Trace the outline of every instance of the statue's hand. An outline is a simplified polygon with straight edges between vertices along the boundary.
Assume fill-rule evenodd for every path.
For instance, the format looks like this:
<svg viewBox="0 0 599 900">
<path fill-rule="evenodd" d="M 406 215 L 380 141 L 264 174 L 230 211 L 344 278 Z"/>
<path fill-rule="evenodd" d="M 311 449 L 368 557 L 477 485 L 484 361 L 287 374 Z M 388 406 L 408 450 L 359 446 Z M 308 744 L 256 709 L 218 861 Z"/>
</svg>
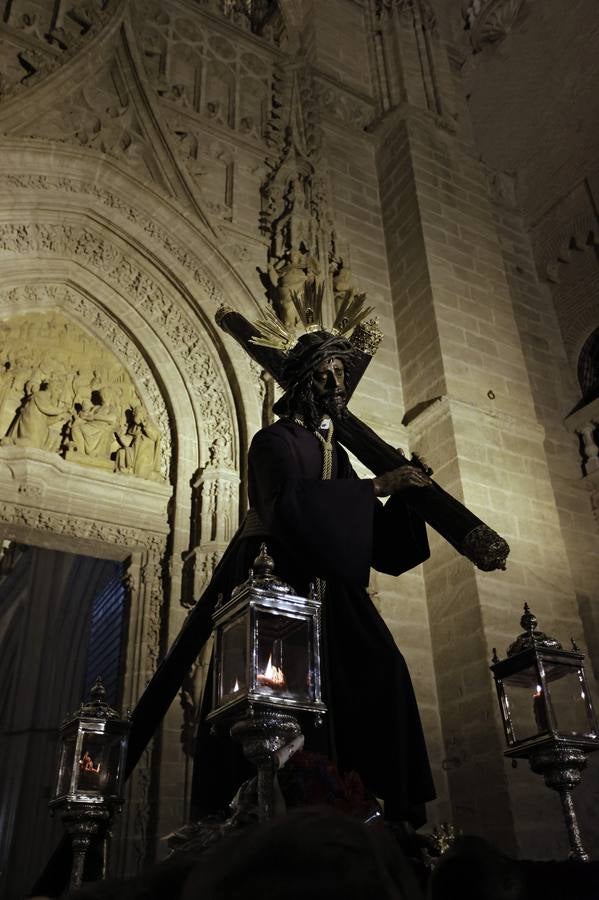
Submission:
<svg viewBox="0 0 599 900">
<path fill-rule="evenodd" d="M 393 495 L 414 487 L 426 487 L 432 484 L 431 478 L 421 469 L 417 467 L 409 465 L 404 465 L 373 479 L 375 496 L 382 497 Z"/>
</svg>

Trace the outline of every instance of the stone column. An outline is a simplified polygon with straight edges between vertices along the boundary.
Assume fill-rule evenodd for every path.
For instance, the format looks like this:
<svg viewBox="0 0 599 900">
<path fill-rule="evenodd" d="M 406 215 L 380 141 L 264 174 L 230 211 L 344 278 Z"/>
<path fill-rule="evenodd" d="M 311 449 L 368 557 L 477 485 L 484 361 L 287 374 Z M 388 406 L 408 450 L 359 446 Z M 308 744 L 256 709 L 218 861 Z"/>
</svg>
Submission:
<svg viewBox="0 0 599 900">
<path fill-rule="evenodd" d="M 569 637 L 564 628 L 577 621 L 573 587 L 545 454 L 543 429 L 538 423 L 504 260 L 489 199 L 486 176 L 469 137 L 466 110 L 453 94 L 447 57 L 432 12 L 424 0 L 383 0 L 376 4 L 375 31 L 379 36 L 379 76 L 388 110 L 375 129 L 377 167 L 406 414 L 404 420 L 413 436 L 412 449 L 420 450 L 435 469 L 438 481 L 506 537 L 513 547 L 507 573 L 480 573 L 435 534 L 431 534 L 432 557 L 424 569 L 435 668 L 454 820 L 463 830 L 483 835 L 511 852 L 559 857 L 564 850 L 558 809 L 524 763 L 515 773 L 506 767 L 494 688 L 488 668 L 493 645 L 501 653 L 516 634 L 522 603 L 527 599 L 547 631 Z M 458 129 L 454 109 L 461 110 Z"/>
<path fill-rule="evenodd" d="M 145 550 L 133 554 L 128 573 L 129 601 L 128 648 L 123 687 L 123 708 L 133 708 L 156 669 L 162 649 L 163 621 L 165 612 L 164 543 L 156 538 Z M 134 770 L 127 784 L 126 801 L 122 816 L 115 824 L 115 849 L 112 868 L 115 873 L 132 875 L 155 859 L 155 839 L 158 829 L 159 809 L 158 805 L 159 771 L 157 756 L 158 736 L 154 736 Z"/>
<path fill-rule="evenodd" d="M 183 571 L 183 589 L 180 606 L 174 599 L 169 616 L 169 646 L 175 638 L 184 621 L 187 610 L 197 602 L 210 582 L 213 573 L 237 528 L 239 504 L 239 472 L 235 469 L 231 456 L 231 444 L 217 437 L 209 448 L 209 459 L 192 483 L 192 517 L 190 543 L 192 548 L 185 556 Z M 198 716 L 212 647 L 198 647 L 199 655 L 163 721 L 160 775 L 160 807 L 157 818 L 157 837 L 163 836 L 187 821 L 194 760 L 194 750 Z"/>
</svg>

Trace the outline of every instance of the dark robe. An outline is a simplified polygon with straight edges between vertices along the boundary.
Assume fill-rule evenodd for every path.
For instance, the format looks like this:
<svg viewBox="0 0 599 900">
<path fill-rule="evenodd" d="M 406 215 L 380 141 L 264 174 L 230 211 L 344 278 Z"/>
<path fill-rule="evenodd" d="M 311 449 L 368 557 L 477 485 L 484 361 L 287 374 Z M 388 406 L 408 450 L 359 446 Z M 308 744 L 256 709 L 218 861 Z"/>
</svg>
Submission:
<svg viewBox="0 0 599 900">
<path fill-rule="evenodd" d="M 303 596 L 316 576 L 326 580 L 324 607 L 323 692 L 328 708 L 328 727 L 316 729 L 309 714 L 302 721 L 307 749 L 332 754 L 341 771 L 357 770 L 368 789 L 385 801 L 385 815 L 392 819 L 407 819 L 417 826 L 424 821 L 423 804 L 435 796 L 419 715 L 408 670 L 392 636 L 367 594 L 370 568 L 397 576 L 429 557 L 425 523 L 396 496 L 383 505 L 375 498 L 372 481 L 357 479 L 344 449 L 334 442 L 332 480 L 321 481 L 322 449 L 319 440 L 306 428 L 284 419 L 256 434 L 249 451 L 249 500 L 264 526 L 263 534 L 246 535 L 243 528 L 235 536 L 200 603 L 213 603 L 217 591 L 228 597 L 232 588 L 244 580 L 263 540 L 275 562 L 275 573 Z M 201 815 L 225 810 L 240 782 L 253 773 L 243 761 L 240 749 L 225 734 L 213 735 L 204 723 L 200 728 L 193 786 L 194 813 Z M 211 684 L 207 686 L 204 715 L 210 707 Z"/>
</svg>

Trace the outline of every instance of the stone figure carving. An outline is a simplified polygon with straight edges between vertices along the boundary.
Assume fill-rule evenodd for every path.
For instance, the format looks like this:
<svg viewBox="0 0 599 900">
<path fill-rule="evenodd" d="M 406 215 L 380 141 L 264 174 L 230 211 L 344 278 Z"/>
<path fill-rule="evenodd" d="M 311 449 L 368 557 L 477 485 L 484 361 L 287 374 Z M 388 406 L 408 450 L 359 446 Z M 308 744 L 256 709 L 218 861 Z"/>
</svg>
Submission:
<svg viewBox="0 0 599 900">
<path fill-rule="evenodd" d="M 48 420 L 48 430 L 44 449 L 53 452 L 59 452 L 63 441 L 64 433 L 72 406 L 72 396 L 67 380 L 63 377 L 46 381 L 47 403 L 60 409 L 61 413 L 52 420 Z"/>
<path fill-rule="evenodd" d="M 318 269 L 316 260 L 308 254 L 296 249 L 292 249 L 280 258 L 268 262 L 268 276 L 270 283 L 270 292 L 273 305 L 278 316 L 287 328 L 293 328 L 297 325 L 298 317 L 292 298 L 293 293 L 301 294 L 308 282 L 314 282 Z"/>
<path fill-rule="evenodd" d="M 229 442 L 225 436 L 221 434 L 216 436 L 209 448 L 209 465 L 213 468 L 227 467 L 231 465 L 231 455 Z"/>
<path fill-rule="evenodd" d="M 357 284 L 353 273 L 344 263 L 342 259 L 334 259 L 331 264 L 330 269 L 332 276 L 335 315 L 339 312 L 342 304 L 353 297 L 357 290 Z"/>
<path fill-rule="evenodd" d="M 76 414 L 72 417 L 68 442 L 66 458 L 71 460 L 75 454 L 78 461 L 112 469 L 113 465 L 111 457 L 116 438 L 115 433 L 117 425 L 117 411 L 112 402 L 112 394 L 109 389 L 105 388 L 93 392 L 98 402 L 84 401 Z"/>
<path fill-rule="evenodd" d="M 112 352 L 60 312 L 55 311 L 18 314 L 0 323 L 0 374 L 0 438 L 2 443 L 36 448 L 63 455 L 70 460 L 114 471 L 117 466 L 116 452 L 126 447 L 134 465 L 122 464 L 134 474 L 149 478 L 154 470 L 158 479 L 163 455 L 163 431 L 148 415 L 129 373 Z M 147 381 L 137 366 L 135 370 L 140 381 L 147 388 Z M 28 305 L 36 297 L 27 296 Z M 126 436 L 122 442 L 116 434 Z M 118 332 L 113 343 L 117 344 Z"/>
<path fill-rule="evenodd" d="M 9 428 L 13 423 L 19 409 L 27 381 L 33 380 L 35 366 L 30 358 L 26 356 L 16 355 L 12 361 L 10 355 L 5 364 L 5 370 L 0 411 L 0 435 L 5 436 Z"/>
<path fill-rule="evenodd" d="M 15 410 L 10 407 L 9 399 L 13 382 L 13 374 L 10 367 L 10 362 L 6 361 L 0 371 L 0 435 L 5 435 L 15 415 Z"/>
<path fill-rule="evenodd" d="M 68 407 L 54 396 L 50 389 L 42 390 L 39 384 L 29 380 L 25 386 L 25 395 L 17 415 L 6 436 L 2 441 L 3 444 L 23 445 L 45 450 L 52 450 L 57 441 L 59 447 L 61 433 L 68 416 Z"/>
<path fill-rule="evenodd" d="M 91 380 L 90 373 L 77 367 L 72 378 L 71 387 L 72 385 L 73 399 L 73 404 L 80 404 L 90 395 L 91 389 Z"/>
<path fill-rule="evenodd" d="M 116 470 L 126 474 L 133 474 L 154 480 L 163 480 L 160 471 L 160 431 L 150 420 L 148 415 L 141 407 L 137 406 L 132 409 L 132 422 L 126 432 L 117 432 L 116 437 L 120 447 L 116 453 Z"/>
</svg>

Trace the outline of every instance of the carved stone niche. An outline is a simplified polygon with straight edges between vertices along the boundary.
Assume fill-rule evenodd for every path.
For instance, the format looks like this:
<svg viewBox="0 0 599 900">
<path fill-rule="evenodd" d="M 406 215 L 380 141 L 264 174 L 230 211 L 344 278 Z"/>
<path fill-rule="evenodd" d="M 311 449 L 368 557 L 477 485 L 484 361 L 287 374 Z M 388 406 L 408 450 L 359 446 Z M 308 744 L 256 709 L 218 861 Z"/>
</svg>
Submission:
<svg viewBox="0 0 599 900">
<path fill-rule="evenodd" d="M 229 449 L 225 440 L 217 437 L 210 446 L 210 460 L 193 482 L 191 548 L 184 561 L 184 577 L 183 605 L 190 606 L 196 602 L 207 586 L 217 565 L 228 545 L 237 527 L 239 500 L 239 472 L 231 465 Z"/>
</svg>

